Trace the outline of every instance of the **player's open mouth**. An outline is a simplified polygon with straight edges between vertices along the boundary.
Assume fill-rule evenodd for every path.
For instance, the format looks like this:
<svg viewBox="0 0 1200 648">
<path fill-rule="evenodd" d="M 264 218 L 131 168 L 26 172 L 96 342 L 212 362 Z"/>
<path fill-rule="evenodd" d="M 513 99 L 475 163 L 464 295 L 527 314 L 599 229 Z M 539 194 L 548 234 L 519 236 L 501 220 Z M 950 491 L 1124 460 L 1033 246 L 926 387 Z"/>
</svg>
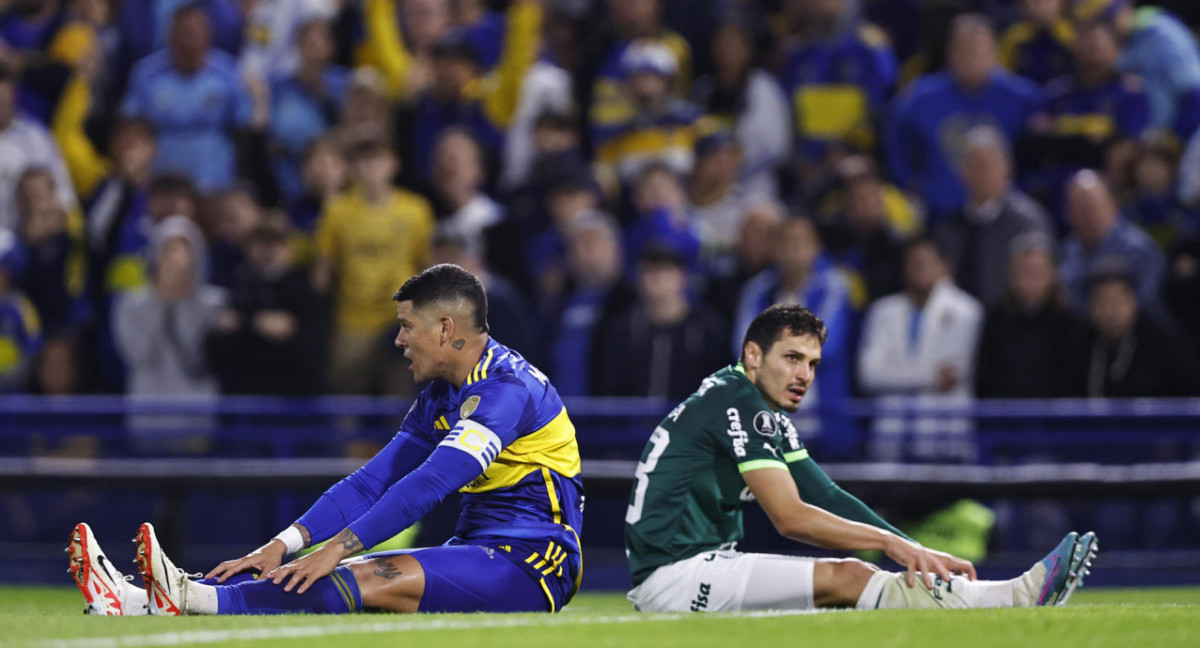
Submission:
<svg viewBox="0 0 1200 648">
<path fill-rule="evenodd" d="M 801 401 L 807 390 L 807 388 L 802 386 L 797 386 L 795 387 L 791 387 L 787 390 L 793 401 L 798 403 Z"/>
</svg>

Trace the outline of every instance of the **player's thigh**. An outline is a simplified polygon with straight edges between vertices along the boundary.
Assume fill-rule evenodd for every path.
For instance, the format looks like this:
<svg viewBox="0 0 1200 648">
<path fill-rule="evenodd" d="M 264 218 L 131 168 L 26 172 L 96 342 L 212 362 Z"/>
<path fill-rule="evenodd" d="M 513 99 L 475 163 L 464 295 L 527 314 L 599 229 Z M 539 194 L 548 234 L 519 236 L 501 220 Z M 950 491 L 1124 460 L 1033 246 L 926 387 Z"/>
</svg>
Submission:
<svg viewBox="0 0 1200 648">
<path fill-rule="evenodd" d="M 375 553 L 344 561 L 343 565 L 351 568 L 362 595 L 364 607 L 395 612 L 411 613 L 419 611 L 419 605 L 425 589 L 425 572 L 419 561 L 411 555 L 411 550 Z"/>
<path fill-rule="evenodd" d="M 406 583 L 415 585 L 416 573 L 420 575 L 421 589 L 416 598 L 416 609 L 407 611 L 434 612 L 522 612 L 547 611 L 547 599 L 539 584 L 525 571 L 492 548 L 475 545 L 448 545 L 436 547 L 383 552 L 362 557 L 350 564 L 362 564 L 358 569 L 367 573 L 374 583 L 387 578 L 375 572 L 392 564 L 399 573 L 409 569 L 413 578 Z M 372 607 L 364 588 L 364 604 Z"/>
<path fill-rule="evenodd" d="M 762 554 L 745 554 L 732 551 L 712 551 L 660 568 L 628 596 L 640 612 L 680 611 L 708 612 L 765 609 L 813 609 L 813 576 L 815 560 L 810 558 Z"/>
</svg>

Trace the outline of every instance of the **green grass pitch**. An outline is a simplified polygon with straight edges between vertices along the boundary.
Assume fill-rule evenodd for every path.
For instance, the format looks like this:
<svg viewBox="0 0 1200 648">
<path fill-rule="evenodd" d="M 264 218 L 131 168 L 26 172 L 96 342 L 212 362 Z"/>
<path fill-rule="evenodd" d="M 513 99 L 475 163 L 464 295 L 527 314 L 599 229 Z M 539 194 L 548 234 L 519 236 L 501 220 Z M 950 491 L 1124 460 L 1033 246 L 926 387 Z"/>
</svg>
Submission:
<svg viewBox="0 0 1200 648">
<path fill-rule="evenodd" d="M 0 587 L 0 646 L 7 648 L 104 648 L 207 645 L 269 647 L 326 646 L 418 646 L 422 648 L 449 646 L 586 648 L 592 646 L 669 646 L 739 648 L 766 646 L 862 646 L 867 647 L 945 645 L 980 647 L 1167 647 L 1200 645 L 1200 588 L 1084 590 L 1076 594 L 1069 607 L 1012 610 L 835 612 L 800 615 L 755 614 L 643 615 L 635 613 L 620 594 L 583 594 L 559 615 L 448 615 L 408 616 L 377 614 L 334 616 L 139 618 L 100 618 L 81 615 L 82 601 L 74 588 Z"/>
</svg>

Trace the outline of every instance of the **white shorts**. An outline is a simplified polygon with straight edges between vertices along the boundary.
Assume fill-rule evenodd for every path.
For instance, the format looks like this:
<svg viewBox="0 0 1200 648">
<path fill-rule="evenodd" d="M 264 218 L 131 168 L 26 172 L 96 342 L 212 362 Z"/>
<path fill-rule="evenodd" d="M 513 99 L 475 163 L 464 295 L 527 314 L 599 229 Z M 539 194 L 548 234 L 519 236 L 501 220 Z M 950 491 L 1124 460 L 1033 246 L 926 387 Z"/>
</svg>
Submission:
<svg viewBox="0 0 1200 648">
<path fill-rule="evenodd" d="M 741 553 L 734 550 L 715 550 L 657 568 L 643 583 L 626 594 L 636 609 L 643 612 L 671 612 L 675 611 L 716 612 L 765 609 L 784 610 L 813 610 L 813 584 L 815 559 L 811 558 L 766 554 Z"/>
</svg>

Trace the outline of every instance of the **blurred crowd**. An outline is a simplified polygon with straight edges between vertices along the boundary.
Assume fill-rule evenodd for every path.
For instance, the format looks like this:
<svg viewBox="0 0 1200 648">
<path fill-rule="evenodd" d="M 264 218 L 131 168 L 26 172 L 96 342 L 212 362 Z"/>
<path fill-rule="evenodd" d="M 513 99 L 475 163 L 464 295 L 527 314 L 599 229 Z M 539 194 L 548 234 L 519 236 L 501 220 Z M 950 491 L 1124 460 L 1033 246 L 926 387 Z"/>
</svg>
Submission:
<svg viewBox="0 0 1200 648">
<path fill-rule="evenodd" d="M 492 334 L 543 368 L 563 395 L 686 397 L 709 372 L 736 360 L 748 321 L 772 302 L 803 303 L 831 329 L 810 407 L 861 396 L 939 399 L 1200 396 L 1200 4 L 1180 0 L 1149 6 L 1118 0 L 0 0 L 0 391 L 13 393 L 244 394 L 413 394 L 406 363 L 395 348 L 393 291 L 430 263 L 455 262 L 480 276 L 488 292 Z"/>
</svg>

